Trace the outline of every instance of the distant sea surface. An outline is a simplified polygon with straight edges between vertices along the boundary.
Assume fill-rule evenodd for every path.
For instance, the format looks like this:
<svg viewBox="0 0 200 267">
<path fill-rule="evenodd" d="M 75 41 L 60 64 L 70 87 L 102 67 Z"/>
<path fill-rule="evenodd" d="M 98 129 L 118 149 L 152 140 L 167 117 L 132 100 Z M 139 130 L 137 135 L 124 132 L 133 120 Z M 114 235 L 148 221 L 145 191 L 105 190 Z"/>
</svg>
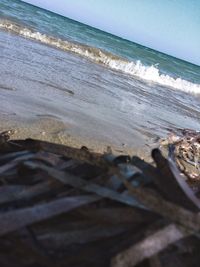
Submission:
<svg viewBox="0 0 200 267">
<path fill-rule="evenodd" d="M 0 99 L 1 103 L 0 112 L 0 119 L 5 115 L 8 119 L 15 120 L 19 118 L 30 120 L 36 120 L 42 117 L 52 118 L 70 126 L 70 130 L 85 136 L 97 136 L 108 143 L 114 140 L 119 144 L 125 140 L 129 144 L 133 142 L 143 145 L 155 136 L 164 136 L 170 129 L 187 128 L 200 129 L 199 123 L 200 113 L 200 67 L 129 41 L 123 39 L 64 17 L 17 0 L 0 0 Z"/>
</svg>

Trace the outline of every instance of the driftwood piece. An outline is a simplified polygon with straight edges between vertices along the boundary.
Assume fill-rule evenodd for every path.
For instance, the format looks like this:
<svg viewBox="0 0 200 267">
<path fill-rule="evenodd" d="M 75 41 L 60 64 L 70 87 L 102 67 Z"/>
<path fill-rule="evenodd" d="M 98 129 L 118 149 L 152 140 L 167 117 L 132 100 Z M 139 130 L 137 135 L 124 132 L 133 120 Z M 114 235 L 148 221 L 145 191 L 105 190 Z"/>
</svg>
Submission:
<svg viewBox="0 0 200 267">
<path fill-rule="evenodd" d="M 162 229 L 147 237 L 143 240 L 134 245 L 126 250 L 120 253 L 112 259 L 111 264 L 112 267 L 133 267 L 139 263 L 147 258 L 149 258 L 158 253 L 164 249 L 171 244 L 187 236 L 188 234 L 184 229 L 173 224 L 170 224 Z"/>
</svg>

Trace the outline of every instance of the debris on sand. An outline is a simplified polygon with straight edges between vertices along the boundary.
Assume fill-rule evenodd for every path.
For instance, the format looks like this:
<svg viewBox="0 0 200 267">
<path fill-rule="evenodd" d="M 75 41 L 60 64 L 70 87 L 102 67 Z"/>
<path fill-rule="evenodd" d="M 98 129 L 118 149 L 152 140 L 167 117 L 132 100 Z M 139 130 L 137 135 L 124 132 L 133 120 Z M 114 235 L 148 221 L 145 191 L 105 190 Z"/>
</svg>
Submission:
<svg viewBox="0 0 200 267">
<path fill-rule="evenodd" d="M 200 242 L 199 238 L 200 222 L 200 203 L 198 187 L 195 191 L 186 180 L 198 178 L 199 164 L 199 140 L 198 133 L 186 131 L 177 141 L 169 144 L 169 157 L 165 159 L 157 148 L 152 151 L 152 156 L 155 164 L 151 165 L 140 158 L 126 155 L 114 156 L 110 148 L 105 154 L 93 153 L 85 146 L 80 149 L 33 139 L 19 140 L 10 139 L 12 131 L 0 133 L 0 266 L 8 267 L 43 266 L 81 266 L 85 267 L 98 266 L 124 267 L 141 266 L 163 267 L 176 265 L 184 267 L 197 266 L 200 260 L 199 250 Z M 183 159 L 186 163 L 183 170 L 179 164 Z M 191 164 L 195 169 L 188 169 L 187 164 Z M 185 180 L 183 175 L 188 176 Z"/>
<path fill-rule="evenodd" d="M 169 134 L 168 138 L 164 140 L 163 140 L 162 144 L 167 144 L 169 151 L 169 158 L 173 158 L 174 162 L 175 161 L 178 168 L 184 177 L 187 182 L 194 191 L 199 191 L 200 189 L 200 132 L 192 130 L 187 129 L 183 129 L 177 133 L 173 133 Z"/>
</svg>

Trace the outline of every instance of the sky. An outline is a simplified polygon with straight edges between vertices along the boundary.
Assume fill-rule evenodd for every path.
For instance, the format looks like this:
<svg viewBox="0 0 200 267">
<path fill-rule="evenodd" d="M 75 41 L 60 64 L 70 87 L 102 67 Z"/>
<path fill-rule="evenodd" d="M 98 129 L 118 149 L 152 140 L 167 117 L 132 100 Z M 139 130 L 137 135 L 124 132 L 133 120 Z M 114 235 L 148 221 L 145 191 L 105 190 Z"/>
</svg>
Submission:
<svg viewBox="0 0 200 267">
<path fill-rule="evenodd" d="M 187 61 L 200 65 L 200 0 L 72 0 L 26 0 L 24 1 L 46 9 L 110 33 L 154 49 Z"/>
</svg>

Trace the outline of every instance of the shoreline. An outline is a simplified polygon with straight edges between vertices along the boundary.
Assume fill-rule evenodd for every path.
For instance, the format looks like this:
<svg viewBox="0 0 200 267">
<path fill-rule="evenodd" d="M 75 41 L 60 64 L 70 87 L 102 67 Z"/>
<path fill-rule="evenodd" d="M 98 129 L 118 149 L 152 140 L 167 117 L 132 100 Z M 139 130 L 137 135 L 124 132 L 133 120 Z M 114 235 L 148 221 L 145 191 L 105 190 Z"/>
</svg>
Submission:
<svg viewBox="0 0 200 267">
<path fill-rule="evenodd" d="M 8 131 L 9 130 L 13 130 L 14 132 L 11 137 L 13 139 L 21 139 L 32 138 L 59 144 L 80 148 L 85 145 L 90 151 L 100 153 L 106 153 L 108 149 L 111 149 L 113 154 L 119 155 L 122 154 L 127 154 L 131 156 L 137 156 L 148 161 L 151 161 L 151 151 L 153 147 L 158 147 L 158 141 L 154 145 L 150 144 L 142 144 L 142 142 L 138 143 L 138 140 L 130 144 L 130 140 L 123 139 L 123 135 L 121 132 L 121 140 L 124 140 L 124 144 L 118 140 L 112 140 L 112 136 L 105 138 L 106 132 L 102 130 L 103 131 L 97 135 L 99 136 L 91 134 L 89 137 L 80 126 L 80 131 L 61 121 L 51 118 L 29 119 L 15 118 L 15 120 L 7 117 L 0 114 L 0 132 Z M 135 140 L 134 135 L 132 140 Z"/>
<path fill-rule="evenodd" d="M 86 145 L 91 151 L 104 153 L 109 145 L 114 154 L 126 154 L 138 156 L 146 160 L 151 159 L 151 149 L 159 146 L 158 139 L 166 137 L 169 132 L 182 128 L 199 130 L 199 118 L 200 114 L 199 99 L 192 95 L 165 87 L 157 86 L 152 83 L 146 83 L 141 80 L 135 79 L 129 75 L 115 71 L 89 61 L 76 55 L 60 51 L 14 35 L 0 32 L 0 39 L 3 51 L 0 90 L 1 97 L 0 118 L 0 131 L 15 130 L 15 134 L 11 138 L 21 139 L 30 138 L 38 139 L 79 148 Z"/>
</svg>

